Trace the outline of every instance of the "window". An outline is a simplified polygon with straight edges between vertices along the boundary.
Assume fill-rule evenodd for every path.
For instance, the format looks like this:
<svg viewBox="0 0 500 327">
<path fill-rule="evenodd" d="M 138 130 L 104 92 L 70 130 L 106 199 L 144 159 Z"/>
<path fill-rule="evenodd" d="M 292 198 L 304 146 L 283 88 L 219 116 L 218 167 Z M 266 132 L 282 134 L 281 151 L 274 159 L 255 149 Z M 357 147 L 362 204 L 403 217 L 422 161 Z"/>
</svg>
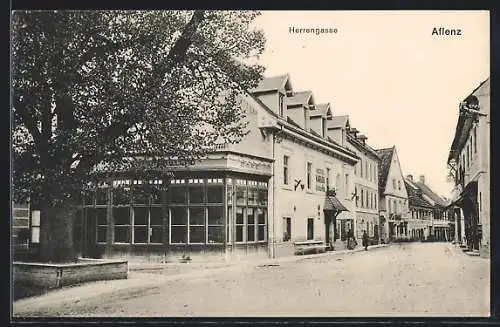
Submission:
<svg viewBox="0 0 500 327">
<path fill-rule="evenodd" d="M 189 179 L 189 188 L 188 186 L 189 202 L 191 204 L 200 204 L 205 202 L 204 197 L 204 181 L 201 179 Z"/>
<path fill-rule="evenodd" d="M 357 176 L 358 167 L 359 163 L 356 163 L 354 166 L 354 174 Z"/>
<path fill-rule="evenodd" d="M 392 179 L 393 189 L 396 189 L 396 179 L 393 179 L 393 181 Z"/>
<path fill-rule="evenodd" d="M 149 230 L 148 226 L 149 220 L 149 211 L 148 207 L 134 207 L 132 212 L 133 212 L 134 223 L 133 224 L 133 243 L 148 243 L 149 239 Z"/>
<path fill-rule="evenodd" d="M 283 241 L 286 242 L 291 240 L 291 218 L 289 217 L 283 217 Z"/>
<path fill-rule="evenodd" d="M 96 191 L 96 205 L 107 205 L 108 195 L 108 189 L 106 188 L 98 188 Z"/>
<path fill-rule="evenodd" d="M 364 191 L 362 188 L 361 193 L 361 207 L 364 208 L 365 204 L 364 205 L 365 201 L 364 195 Z"/>
<path fill-rule="evenodd" d="M 326 187 L 328 191 L 330 188 L 330 168 L 326 168 L 326 174 L 327 172 L 326 181 Z"/>
<path fill-rule="evenodd" d="M 257 222 L 258 226 L 257 237 L 257 241 L 265 241 L 266 239 L 266 235 L 267 215 L 267 209 L 261 208 L 257 208 Z"/>
<path fill-rule="evenodd" d="M 289 183 L 289 156 L 287 156 L 285 155 L 283 159 L 283 184 L 288 185 Z"/>
<path fill-rule="evenodd" d="M 282 118 L 284 115 L 284 105 L 283 101 L 284 99 L 284 95 L 280 93 L 279 94 L 279 104 L 278 102 L 279 110 L 279 114 Z"/>
<path fill-rule="evenodd" d="M 254 242 L 255 240 L 255 235 L 256 231 L 255 224 L 256 226 L 255 212 L 255 208 L 247 208 L 247 242 Z"/>
<path fill-rule="evenodd" d="M 360 158 L 360 177 L 363 177 L 364 169 L 363 160 L 364 159 Z"/>
<path fill-rule="evenodd" d="M 368 173 L 368 162 L 365 162 L 365 178 L 367 179 L 369 178 Z"/>
<path fill-rule="evenodd" d="M 313 240 L 314 238 L 314 218 L 308 218 L 307 223 L 307 239 L 309 240 Z"/>
<path fill-rule="evenodd" d="M 355 187 L 355 191 L 356 195 L 355 198 L 355 202 L 356 208 L 359 204 L 359 198 L 358 191 L 357 187 Z"/>
<path fill-rule="evenodd" d="M 245 208 L 240 207 L 236 207 L 236 220 L 235 224 L 236 230 L 236 237 L 235 241 L 238 242 L 244 242 L 244 227 L 245 223 L 244 218 L 244 214 Z"/>
<path fill-rule="evenodd" d="M 189 210 L 189 243 L 205 243 L 205 207 L 190 207 Z"/>
<path fill-rule="evenodd" d="M 115 235 L 114 242 L 119 243 L 131 243 L 131 220 L 130 207 L 114 207 L 112 211 L 115 225 Z M 106 211 L 103 209 L 97 214 L 98 226 L 103 224 L 105 220 L 106 215 Z"/>
<path fill-rule="evenodd" d="M 349 179 L 349 175 L 347 174 L 345 174 L 345 197 L 348 198 L 350 197 Z"/>
<path fill-rule="evenodd" d="M 372 181 L 371 180 L 371 176 L 372 170 L 371 163 L 369 163 L 368 166 L 368 175 L 367 173 L 368 177 L 368 180 Z"/>
<path fill-rule="evenodd" d="M 31 212 L 31 243 L 39 243 L 40 231 L 40 211 L 36 210 Z"/>
<path fill-rule="evenodd" d="M 311 190 L 309 189 L 311 189 L 312 176 L 311 178 L 312 170 L 312 163 L 308 162 L 307 165 L 307 189 Z"/>
<path fill-rule="evenodd" d="M 473 130 L 473 139 L 474 149 L 474 153 L 477 153 L 477 131 L 476 133 L 477 127 L 475 126 Z"/>
<path fill-rule="evenodd" d="M 398 180 L 398 190 L 401 190 L 401 181 Z"/>
<path fill-rule="evenodd" d="M 171 243 L 187 243 L 187 207 L 172 207 L 170 210 L 171 232 Z"/>
<path fill-rule="evenodd" d="M 224 233 L 224 214 L 222 206 L 218 206 L 214 207 L 208 207 L 208 243 L 223 243 L 225 238 Z"/>
<path fill-rule="evenodd" d="M 336 190 L 337 196 L 340 196 L 341 194 L 341 179 L 340 174 L 337 174 L 336 179 Z"/>
</svg>

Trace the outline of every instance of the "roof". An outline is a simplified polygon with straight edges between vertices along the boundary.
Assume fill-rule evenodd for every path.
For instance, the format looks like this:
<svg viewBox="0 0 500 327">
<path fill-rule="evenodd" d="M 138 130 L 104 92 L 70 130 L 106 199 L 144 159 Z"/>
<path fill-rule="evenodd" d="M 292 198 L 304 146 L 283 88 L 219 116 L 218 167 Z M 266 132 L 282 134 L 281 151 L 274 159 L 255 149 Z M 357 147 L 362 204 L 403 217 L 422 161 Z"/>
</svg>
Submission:
<svg viewBox="0 0 500 327">
<path fill-rule="evenodd" d="M 289 78 L 289 74 L 286 74 L 282 75 L 264 78 L 257 86 L 256 88 L 249 90 L 252 92 L 258 91 L 277 90 L 284 88 L 285 85 Z"/>
<path fill-rule="evenodd" d="M 405 178 L 404 180 L 408 196 L 409 205 L 412 206 L 431 208 L 434 207 L 422 196 L 421 191 L 413 182 Z"/>
<path fill-rule="evenodd" d="M 308 105 L 309 100 L 313 97 L 312 91 L 307 90 L 309 91 L 306 91 L 294 92 L 293 96 L 291 96 L 285 97 L 285 101 L 287 105 L 299 104 Z"/>
<path fill-rule="evenodd" d="M 393 155 L 395 148 L 395 146 L 394 146 L 390 148 L 379 149 L 375 150 L 379 156 L 381 160 L 380 161 L 378 173 L 379 187 L 379 189 L 384 190 L 386 185 L 388 175 Z"/>
<path fill-rule="evenodd" d="M 342 115 L 340 116 L 332 116 L 331 120 L 328 120 L 327 123 L 327 128 L 331 129 L 344 127 L 347 125 L 349 116 L 347 115 Z"/>
<path fill-rule="evenodd" d="M 315 105 L 315 108 L 310 111 L 310 117 L 325 116 L 325 117 L 328 116 L 329 111 L 331 116 L 330 105 L 329 103 L 325 103 L 323 104 L 319 104 Z"/>
<path fill-rule="evenodd" d="M 324 210 L 331 211 L 349 211 L 340 201 L 336 196 L 331 195 L 327 195 L 326 197 L 325 195 L 325 202 L 323 208 Z"/>
<path fill-rule="evenodd" d="M 424 194 L 430 198 L 437 204 L 444 207 L 447 205 L 446 201 L 440 196 L 433 191 L 432 190 L 428 185 L 419 181 L 420 182 L 414 182 L 422 191 Z"/>
<path fill-rule="evenodd" d="M 448 158 L 448 163 L 458 155 L 458 151 L 463 147 L 464 138 L 463 136 L 468 133 L 472 126 L 472 117 L 459 114 L 455 131 L 454 138 L 451 145 Z M 479 84 L 463 101 L 464 101 L 479 90 L 482 86 L 490 80 L 490 76 L 488 78 Z"/>
<path fill-rule="evenodd" d="M 367 144 L 355 138 L 354 135 L 352 135 L 348 133 L 347 136 L 347 138 L 348 142 L 349 142 L 360 150 L 362 151 L 366 151 L 376 158 L 378 160 L 379 160 L 379 156 L 377 152 L 371 147 Z"/>
</svg>

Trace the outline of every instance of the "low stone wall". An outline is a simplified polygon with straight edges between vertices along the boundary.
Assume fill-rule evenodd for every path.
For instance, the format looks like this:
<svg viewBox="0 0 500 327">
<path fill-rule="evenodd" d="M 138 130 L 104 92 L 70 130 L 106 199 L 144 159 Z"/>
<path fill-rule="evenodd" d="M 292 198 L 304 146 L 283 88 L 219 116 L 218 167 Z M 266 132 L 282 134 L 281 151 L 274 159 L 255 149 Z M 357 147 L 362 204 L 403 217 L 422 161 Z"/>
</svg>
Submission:
<svg viewBox="0 0 500 327">
<path fill-rule="evenodd" d="M 55 264 L 33 263 L 13 262 L 13 273 L 14 283 L 20 283 L 26 285 L 32 285 L 49 289 L 92 281 L 120 279 L 126 279 L 128 275 L 128 262 L 121 260 L 80 259 L 79 262 L 72 264 Z"/>
</svg>

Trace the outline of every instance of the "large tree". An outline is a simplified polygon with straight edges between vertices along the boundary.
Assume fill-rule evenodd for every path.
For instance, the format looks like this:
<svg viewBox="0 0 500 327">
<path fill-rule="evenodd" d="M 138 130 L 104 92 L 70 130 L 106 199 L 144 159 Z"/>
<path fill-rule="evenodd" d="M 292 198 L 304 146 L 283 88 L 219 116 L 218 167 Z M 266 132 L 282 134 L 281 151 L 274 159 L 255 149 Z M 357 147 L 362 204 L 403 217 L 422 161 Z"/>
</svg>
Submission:
<svg viewBox="0 0 500 327">
<path fill-rule="evenodd" d="M 239 95 L 262 79 L 263 67 L 249 60 L 263 52 L 265 40 L 262 32 L 252 28 L 252 22 L 260 13 L 247 11 L 16 11 L 12 17 L 12 110 L 13 182 L 14 200 L 20 201 L 28 196 L 41 207 L 41 260 L 60 262 L 74 259 L 72 227 L 81 191 L 94 177 L 95 165 L 105 163 L 112 167 L 124 164 L 123 158 L 137 158 L 127 162 L 132 169 L 139 158 L 157 158 L 147 163 L 151 169 L 161 167 L 163 158 L 174 157 L 191 162 L 202 157 L 218 142 L 236 142 L 243 136 L 242 113 L 238 105 Z"/>
</svg>

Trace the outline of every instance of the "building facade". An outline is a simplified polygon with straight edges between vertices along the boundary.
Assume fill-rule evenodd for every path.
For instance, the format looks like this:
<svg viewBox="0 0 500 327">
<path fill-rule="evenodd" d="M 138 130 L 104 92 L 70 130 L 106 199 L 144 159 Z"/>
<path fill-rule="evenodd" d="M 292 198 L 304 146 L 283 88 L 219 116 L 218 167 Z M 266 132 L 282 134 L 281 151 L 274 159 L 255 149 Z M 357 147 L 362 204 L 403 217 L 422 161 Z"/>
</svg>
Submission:
<svg viewBox="0 0 500 327">
<path fill-rule="evenodd" d="M 427 201 L 422 191 L 415 182 L 412 175 L 407 175 L 405 179 L 405 184 L 408 196 L 409 209 L 410 213 L 408 220 L 408 226 L 411 238 L 418 240 L 427 240 L 431 234 L 432 230 L 434 206 Z"/>
<path fill-rule="evenodd" d="M 404 182 L 404 178 L 395 146 L 389 148 L 375 150 L 380 158 L 379 175 L 378 179 L 379 193 L 380 229 L 380 235 L 381 241 L 386 243 L 394 239 L 408 236 L 408 221 L 409 215 L 408 196 Z"/>
<path fill-rule="evenodd" d="M 248 133 L 238 144 L 221 144 L 202 160 L 190 166 L 173 160 L 168 169 L 146 177 L 126 171 L 110 173 L 100 186 L 87 192 L 82 209 L 82 246 L 80 251 L 83 256 L 125 257 L 153 261 L 169 261 L 188 257 L 192 259 L 236 259 L 249 256 L 274 257 L 294 254 L 294 242 L 312 241 L 333 245 L 339 234 L 337 221 L 353 221 L 354 166 L 358 160 L 356 154 L 329 137 L 328 125 L 333 115 L 328 105 L 316 105 L 312 92 L 294 92 L 288 75 L 265 79 L 242 99 L 241 105 L 248 123 Z"/>
<path fill-rule="evenodd" d="M 482 257 L 490 257 L 490 79 L 488 78 L 469 94 L 459 105 L 459 115 L 454 137 L 448 157 L 448 165 L 454 181 L 453 197 L 451 206 L 454 213 L 456 241 L 467 247 L 471 251 L 478 251 Z"/>
<path fill-rule="evenodd" d="M 372 244 L 378 244 L 380 239 L 379 216 L 379 205 L 378 168 L 380 163 L 380 159 L 376 151 L 367 144 L 367 137 L 364 135 L 358 135 L 359 131 L 354 128 L 349 128 L 347 136 L 347 145 L 351 150 L 355 152 L 360 159 L 354 168 L 355 188 L 355 212 L 356 216 L 355 221 L 355 235 L 360 245 L 364 230 L 367 232 Z"/>
<path fill-rule="evenodd" d="M 440 196 L 434 192 L 426 182 L 425 175 L 420 175 L 419 180 L 413 183 L 421 190 L 422 195 L 433 207 L 430 233 L 435 241 L 450 241 L 452 233 L 450 230 L 450 221 L 448 217 L 448 210 L 447 208 L 448 204 L 445 199 Z"/>
</svg>

